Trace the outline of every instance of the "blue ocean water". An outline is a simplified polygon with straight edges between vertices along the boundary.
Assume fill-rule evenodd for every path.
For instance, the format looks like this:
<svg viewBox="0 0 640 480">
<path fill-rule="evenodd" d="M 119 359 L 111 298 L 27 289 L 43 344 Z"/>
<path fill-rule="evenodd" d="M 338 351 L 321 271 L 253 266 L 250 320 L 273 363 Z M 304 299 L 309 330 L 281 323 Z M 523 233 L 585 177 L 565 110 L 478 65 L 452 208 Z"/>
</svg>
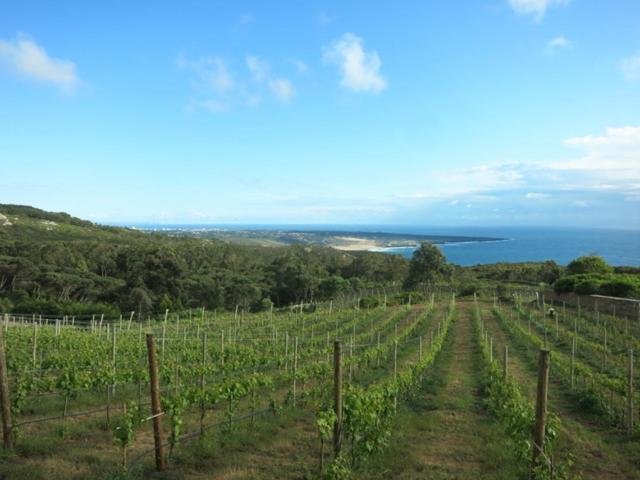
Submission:
<svg viewBox="0 0 640 480">
<path fill-rule="evenodd" d="M 640 266 L 640 231 L 626 230 L 581 229 L 515 228 L 454 228 L 437 230 L 442 234 L 476 235 L 505 238 L 505 241 L 446 244 L 440 246 L 449 262 L 466 266 L 470 265 L 503 262 L 517 262 L 553 260 L 560 264 L 565 265 L 578 256 L 593 254 L 601 255 L 609 264 L 616 265 Z M 404 248 L 389 252 L 398 253 L 410 259 L 414 248 Z"/>
<path fill-rule="evenodd" d="M 171 227 L 196 228 L 213 228 L 277 230 L 326 230 L 356 232 L 379 232 L 413 234 L 480 236 L 506 239 L 504 241 L 463 243 L 440 245 L 449 262 L 465 266 L 501 262 L 519 262 L 552 260 L 564 265 L 578 256 L 596 254 L 601 256 L 612 265 L 640 266 L 640 230 L 586 229 L 576 228 L 516 227 L 426 227 L 375 225 L 181 225 L 171 225 Z M 387 253 L 397 253 L 409 258 L 413 252 L 413 248 L 386 249 Z M 143 228 L 147 227 L 166 228 L 170 225 L 138 225 Z"/>
</svg>

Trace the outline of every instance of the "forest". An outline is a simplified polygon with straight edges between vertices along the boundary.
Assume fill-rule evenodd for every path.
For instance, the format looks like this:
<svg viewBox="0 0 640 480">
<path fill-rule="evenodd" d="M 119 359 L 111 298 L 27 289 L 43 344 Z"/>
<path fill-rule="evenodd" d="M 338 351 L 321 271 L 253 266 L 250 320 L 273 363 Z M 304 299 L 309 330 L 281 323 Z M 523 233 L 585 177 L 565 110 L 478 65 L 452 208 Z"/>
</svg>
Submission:
<svg viewBox="0 0 640 480">
<path fill-rule="evenodd" d="M 233 309 L 238 306 L 246 310 L 257 311 L 294 304 L 328 300 L 355 294 L 419 290 L 420 285 L 441 283 L 463 295 L 468 295 L 487 287 L 504 288 L 509 285 L 548 286 L 556 283 L 557 291 L 570 291 L 578 283 L 580 292 L 590 285 L 596 291 L 633 296 L 638 294 L 638 272 L 634 269 L 616 269 L 599 263 L 580 268 L 565 268 L 554 262 L 482 265 L 463 267 L 449 264 L 436 247 L 425 243 L 411 262 L 398 255 L 369 252 L 345 252 L 322 246 L 298 245 L 271 247 L 240 245 L 215 239 L 186 238 L 126 228 L 102 226 L 61 213 L 53 213 L 26 206 L 0 205 L 0 310 L 8 312 L 51 314 L 87 314 L 102 313 L 114 316 L 120 313 L 133 311 L 142 316 L 167 309 L 175 311 L 186 308 Z"/>
</svg>

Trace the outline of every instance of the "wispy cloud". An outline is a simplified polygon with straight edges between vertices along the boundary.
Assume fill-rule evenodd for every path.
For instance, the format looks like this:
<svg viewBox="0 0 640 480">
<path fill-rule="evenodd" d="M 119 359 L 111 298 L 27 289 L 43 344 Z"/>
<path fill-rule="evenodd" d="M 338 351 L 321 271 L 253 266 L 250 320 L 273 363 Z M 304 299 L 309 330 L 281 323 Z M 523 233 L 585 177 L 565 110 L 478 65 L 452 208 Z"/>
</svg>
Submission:
<svg viewBox="0 0 640 480">
<path fill-rule="evenodd" d="M 44 48 L 26 36 L 19 34 L 15 40 L 0 40 L 0 67 L 14 72 L 24 77 L 43 83 L 52 84 L 67 92 L 75 90 L 81 83 L 76 66 L 72 61 L 51 57 Z"/>
<path fill-rule="evenodd" d="M 297 72 L 297 73 L 302 75 L 308 73 L 309 69 L 308 65 L 304 62 L 298 59 L 294 58 L 289 58 L 287 61 L 294 66 Z"/>
<path fill-rule="evenodd" d="M 271 91 L 279 100 L 284 101 L 288 101 L 295 96 L 295 90 L 292 84 L 288 80 L 280 78 L 276 78 L 268 80 L 268 86 Z"/>
<path fill-rule="evenodd" d="M 578 148 L 584 151 L 583 155 L 577 158 L 556 163 L 556 168 L 572 170 L 596 171 L 601 175 L 618 179 L 635 179 L 640 181 L 640 126 L 627 126 L 616 128 L 605 128 L 605 135 L 592 135 L 570 138 L 565 141 L 566 146 Z"/>
<path fill-rule="evenodd" d="M 317 22 L 320 27 L 325 27 L 332 23 L 333 22 L 333 18 L 327 14 L 323 12 L 317 15 Z"/>
<path fill-rule="evenodd" d="M 363 40 L 350 33 L 346 33 L 338 39 L 329 47 L 325 49 L 324 60 L 338 65 L 341 76 L 341 83 L 343 87 L 358 92 L 379 93 L 387 87 L 387 82 L 380 72 L 382 63 L 376 50 L 366 51 L 363 46 Z"/>
<path fill-rule="evenodd" d="M 638 53 L 630 57 L 621 60 L 620 64 L 620 68 L 625 79 L 629 81 L 640 81 L 640 51 Z"/>
<path fill-rule="evenodd" d="M 547 43 L 546 48 L 547 52 L 552 54 L 558 51 L 563 50 L 570 48 L 572 44 L 566 37 L 561 35 L 562 36 L 557 36 L 551 39 Z"/>
<path fill-rule="evenodd" d="M 261 103 L 263 95 L 267 92 L 278 100 L 285 102 L 291 100 L 295 95 L 295 88 L 289 80 L 272 74 L 270 66 L 267 61 L 255 56 L 246 56 L 244 69 L 232 73 L 227 61 L 220 57 L 204 57 L 193 59 L 181 55 L 176 59 L 176 64 L 179 69 L 189 72 L 191 76 L 190 80 L 192 95 L 187 104 L 187 110 L 204 110 L 212 112 L 221 112 L 228 111 L 237 106 L 254 107 Z"/>
<path fill-rule="evenodd" d="M 252 75 L 253 81 L 259 84 L 265 84 L 273 95 L 278 99 L 282 101 L 289 101 L 295 94 L 295 90 L 291 82 L 287 79 L 274 76 L 271 73 L 270 65 L 267 61 L 255 56 L 246 56 L 246 62 L 247 66 Z"/>
<path fill-rule="evenodd" d="M 211 90 L 219 94 L 223 94 L 234 89 L 235 82 L 229 70 L 227 63 L 220 57 L 204 57 L 196 59 L 189 59 L 181 55 L 177 58 L 176 63 L 179 68 L 190 71 L 195 75 L 194 82 L 194 86 L 199 89 L 207 90 Z"/>
<path fill-rule="evenodd" d="M 519 14 L 533 15 L 536 20 L 540 21 L 544 16 L 548 8 L 555 5 L 563 5 L 569 3 L 571 0 L 508 0 L 509 4 L 514 11 Z"/>
<path fill-rule="evenodd" d="M 254 81 L 259 82 L 266 80 L 269 74 L 269 66 L 267 62 L 255 56 L 248 56 L 245 58 L 247 67 L 251 73 Z"/>
<path fill-rule="evenodd" d="M 579 155 L 554 161 L 528 163 L 516 162 L 489 164 L 460 169 L 432 172 L 427 183 L 431 186 L 428 192 L 417 191 L 400 197 L 414 204 L 446 204 L 450 206 L 467 203 L 476 204 L 493 201 L 506 207 L 522 201 L 537 205 L 533 200 L 545 200 L 551 204 L 566 205 L 577 208 L 586 208 L 594 205 L 590 198 L 604 199 L 608 201 L 629 202 L 636 201 L 640 195 L 640 127 L 606 128 L 604 135 L 589 135 L 567 139 L 564 143 L 569 147 L 582 151 Z"/>
<path fill-rule="evenodd" d="M 244 13 L 240 18 L 238 22 L 239 27 L 240 26 L 245 26 L 251 24 L 255 21 L 255 18 L 253 14 L 249 13 Z"/>
</svg>

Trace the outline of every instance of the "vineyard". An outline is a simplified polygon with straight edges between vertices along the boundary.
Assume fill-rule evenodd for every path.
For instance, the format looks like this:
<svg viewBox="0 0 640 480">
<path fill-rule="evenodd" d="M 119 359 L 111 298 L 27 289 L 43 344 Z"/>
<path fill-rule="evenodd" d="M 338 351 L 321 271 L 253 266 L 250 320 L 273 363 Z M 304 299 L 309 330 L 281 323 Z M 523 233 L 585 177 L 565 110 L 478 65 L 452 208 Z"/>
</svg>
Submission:
<svg viewBox="0 0 640 480">
<path fill-rule="evenodd" d="M 457 299 L 452 293 L 428 294 L 424 302 L 363 308 L 358 304 L 336 308 L 331 304 L 257 313 L 192 311 L 167 312 L 155 318 L 45 317 L 34 315 L 3 315 L 0 356 L 4 442 L 0 478 L 188 478 L 568 478 L 640 478 L 639 404 L 640 369 L 634 369 L 633 353 L 640 351 L 640 325 L 638 320 L 516 296 L 506 302 L 493 297 Z"/>
</svg>

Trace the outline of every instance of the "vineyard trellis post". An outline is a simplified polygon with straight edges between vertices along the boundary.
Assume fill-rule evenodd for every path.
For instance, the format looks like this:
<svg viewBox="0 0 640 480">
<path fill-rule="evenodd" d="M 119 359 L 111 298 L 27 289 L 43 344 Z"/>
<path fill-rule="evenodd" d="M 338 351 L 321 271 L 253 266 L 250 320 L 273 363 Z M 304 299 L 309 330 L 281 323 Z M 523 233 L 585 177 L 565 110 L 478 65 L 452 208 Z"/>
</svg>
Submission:
<svg viewBox="0 0 640 480">
<path fill-rule="evenodd" d="M 11 406 L 9 390 L 7 364 L 6 362 L 4 336 L 3 329 L 0 329 L 0 400 L 2 412 L 3 444 L 4 448 L 8 450 L 12 449 L 13 445 L 12 429 Z"/>
<path fill-rule="evenodd" d="M 146 336 L 150 377 L 150 388 L 152 412 L 152 417 L 154 433 L 155 457 L 156 469 L 161 472 L 165 467 L 165 461 L 162 426 L 161 415 L 160 387 L 159 383 L 158 368 L 156 357 L 156 352 L 153 335 L 148 333 Z"/>
<path fill-rule="evenodd" d="M 335 419 L 333 433 L 333 442 L 334 454 L 336 457 L 340 454 L 342 439 L 342 377 L 341 354 L 341 343 L 337 339 L 334 343 L 334 407 Z"/>
<path fill-rule="evenodd" d="M 394 342 L 394 346 L 393 373 L 393 378 L 395 390 L 394 399 L 394 411 L 397 410 L 398 397 L 397 390 L 397 356 L 398 342 L 397 337 Z"/>
<path fill-rule="evenodd" d="M 575 334 L 572 338 L 571 352 L 570 369 L 570 378 L 571 388 L 573 391 L 575 384 L 575 357 L 576 343 L 576 339 Z"/>
<path fill-rule="evenodd" d="M 35 371 L 37 360 L 37 336 L 38 324 L 34 319 L 33 326 L 33 332 L 32 353 L 32 367 Z"/>
<path fill-rule="evenodd" d="M 490 363 L 493 363 L 493 338 L 494 337 L 490 336 L 489 341 L 489 351 Z"/>
<path fill-rule="evenodd" d="M 293 370 L 293 403 L 293 407 L 296 407 L 297 380 L 298 350 L 298 337 L 296 336 L 294 340 L 294 347 Z"/>
<path fill-rule="evenodd" d="M 537 466 L 541 456 L 544 456 L 544 440 L 546 424 L 547 406 L 547 397 L 549 376 L 550 356 L 549 350 L 541 349 L 539 357 L 538 379 L 536 401 L 536 416 L 533 434 L 532 455 L 532 470 Z"/>
<path fill-rule="evenodd" d="M 205 379 L 206 357 L 207 333 L 203 331 L 202 341 L 201 362 L 200 393 L 201 397 L 200 406 L 200 435 L 203 436 L 204 434 L 204 418 L 206 413 L 205 394 Z"/>
<path fill-rule="evenodd" d="M 503 369 L 504 379 L 507 380 L 508 378 L 508 356 L 509 358 L 508 350 L 508 346 L 504 345 L 503 367 Z"/>
<path fill-rule="evenodd" d="M 627 420 L 628 434 L 632 436 L 634 429 L 633 396 L 633 350 L 631 347 L 628 352 L 628 362 L 627 395 Z"/>
</svg>

